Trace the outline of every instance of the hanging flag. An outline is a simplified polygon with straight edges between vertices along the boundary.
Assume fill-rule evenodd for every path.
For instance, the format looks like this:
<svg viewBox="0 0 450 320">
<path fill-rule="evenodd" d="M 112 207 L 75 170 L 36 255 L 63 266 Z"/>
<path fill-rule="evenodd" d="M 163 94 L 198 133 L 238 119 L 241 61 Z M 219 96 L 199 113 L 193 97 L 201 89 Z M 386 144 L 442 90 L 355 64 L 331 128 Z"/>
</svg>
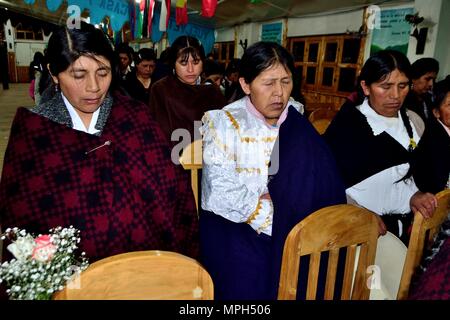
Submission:
<svg viewBox="0 0 450 320">
<path fill-rule="evenodd" d="M 147 30 L 148 37 L 150 38 L 151 34 L 152 25 L 152 21 L 154 8 L 155 0 L 150 0 L 149 5 L 148 17 Z"/>
<path fill-rule="evenodd" d="M 137 39 L 141 39 L 142 37 L 142 31 L 143 19 L 145 7 L 145 2 L 147 1 L 142 0 L 140 3 L 139 7 L 137 7 L 137 15 L 135 31 L 135 38 Z"/>
<path fill-rule="evenodd" d="M 218 1 L 216 0 L 202 0 L 202 16 L 210 18 L 211 17 L 213 17 L 216 10 L 217 5 Z"/>
<path fill-rule="evenodd" d="M 170 16 L 170 12 L 171 2 L 170 0 L 163 0 L 163 2 L 161 4 L 161 11 L 160 15 L 159 28 L 161 32 L 163 32 L 167 30 Z"/>
<path fill-rule="evenodd" d="M 130 28 L 131 40 L 134 40 L 135 31 L 136 17 L 136 3 L 135 1 L 131 1 L 130 3 L 129 1 L 129 24 Z M 123 28 L 122 29 L 123 31 Z"/>
<path fill-rule="evenodd" d="M 187 6 L 187 0 L 176 0 L 176 24 L 179 25 L 186 24 L 188 23 Z"/>
<path fill-rule="evenodd" d="M 143 38 L 147 38 L 148 36 L 148 24 L 149 6 L 149 1 L 151 0 L 141 0 L 141 3 L 144 2 L 144 11 L 142 25 L 142 36 Z"/>
</svg>

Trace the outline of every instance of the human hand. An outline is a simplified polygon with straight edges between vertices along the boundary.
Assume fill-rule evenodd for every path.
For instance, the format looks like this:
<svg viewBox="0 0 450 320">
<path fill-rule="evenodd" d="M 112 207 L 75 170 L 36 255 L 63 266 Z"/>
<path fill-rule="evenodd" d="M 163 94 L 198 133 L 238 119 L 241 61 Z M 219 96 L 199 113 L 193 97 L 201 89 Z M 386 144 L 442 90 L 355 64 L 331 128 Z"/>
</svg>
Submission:
<svg viewBox="0 0 450 320">
<path fill-rule="evenodd" d="M 387 233 L 387 229 L 380 215 L 374 213 L 375 217 L 376 216 L 378 224 L 379 236 L 385 235 Z"/>
<path fill-rule="evenodd" d="M 270 194 L 268 193 L 266 193 L 260 196 L 260 200 L 266 199 L 267 200 L 271 200 Z"/>
<path fill-rule="evenodd" d="M 413 212 L 413 213 L 420 212 L 424 218 L 428 219 L 432 216 L 437 206 L 437 200 L 435 196 L 433 194 L 429 193 L 425 193 L 418 191 L 411 197 L 410 202 L 410 206 Z"/>
</svg>

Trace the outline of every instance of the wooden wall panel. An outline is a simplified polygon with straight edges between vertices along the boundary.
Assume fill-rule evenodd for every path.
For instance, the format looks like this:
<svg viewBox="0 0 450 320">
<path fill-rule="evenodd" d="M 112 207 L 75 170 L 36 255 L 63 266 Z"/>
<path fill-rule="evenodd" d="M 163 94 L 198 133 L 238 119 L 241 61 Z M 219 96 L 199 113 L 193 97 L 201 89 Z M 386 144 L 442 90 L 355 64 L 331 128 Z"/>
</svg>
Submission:
<svg viewBox="0 0 450 320">
<path fill-rule="evenodd" d="M 29 71 L 29 67 L 27 66 L 16 66 L 17 72 L 17 82 L 22 83 L 29 83 L 30 81 Z"/>
<path fill-rule="evenodd" d="M 18 82 L 17 81 L 16 67 L 15 54 L 14 52 L 8 52 L 8 64 L 9 78 L 9 82 L 14 83 Z"/>
</svg>

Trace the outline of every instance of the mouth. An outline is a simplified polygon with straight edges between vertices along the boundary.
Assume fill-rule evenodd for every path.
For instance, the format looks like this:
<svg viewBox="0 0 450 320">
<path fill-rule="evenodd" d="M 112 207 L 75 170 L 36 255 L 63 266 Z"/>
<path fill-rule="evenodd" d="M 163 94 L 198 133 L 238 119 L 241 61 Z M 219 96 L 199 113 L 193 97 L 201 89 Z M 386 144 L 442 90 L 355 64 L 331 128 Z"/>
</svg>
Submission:
<svg viewBox="0 0 450 320">
<path fill-rule="evenodd" d="M 391 103 L 384 105 L 389 108 L 400 108 L 401 106 L 401 104 L 399 103 Z"/>
<path fill-rule="evenodd" d="M 83 100 L 88 104 L 96 104 L 100 103 L 101 99 L 102 98 L 87 98 Z"/>
<path fill-rule="evenodd" d="M 282 102 L 273 102 L 275 103 L 271 103 L 270 106 L 271 108 L 276 109 L 282 109 L 284 105 Z"/>
</svg>

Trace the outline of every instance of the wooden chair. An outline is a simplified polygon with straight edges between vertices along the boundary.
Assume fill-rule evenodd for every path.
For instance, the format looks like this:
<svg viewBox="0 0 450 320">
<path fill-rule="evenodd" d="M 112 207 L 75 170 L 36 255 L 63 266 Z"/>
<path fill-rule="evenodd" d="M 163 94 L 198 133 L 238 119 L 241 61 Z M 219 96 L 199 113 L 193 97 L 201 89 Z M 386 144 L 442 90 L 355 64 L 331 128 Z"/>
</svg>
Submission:
<svg viewBox="0 0 450 320">
<path fill-rule="evenodd" d="M 369 289 L 365 283 L 370 276 L 366 273 L 367 267 L 374 264 L 378 233 L 378 225 L 376 216 L 366 209 L 347 204 L 327 207 L 321 209 L 313 213 L 297 224 L 289 233 L 284 246 L 279 286 L 278 299 L 287 300 L 296 300 L 300 265 L 300 256 L 310 255 L 310 259 L 306 293 L 306 300 L 316 299 L 321 253 L 329 250 L 324 299 L 328 300 L 333 299 L 339 253 L 339 249 L 343 247 L 347 250 L 341 296 L 342 300 L 355 299 L 369 299 Z M 355 259 L 358 245 L 359 249 L 359 258 Z M 357 260 L 356 272 L 354 272 L 355 266 L 355 260 Z"/>
<path fill-rule="evenodd" d="M 207 271 L 195 260 L 180 254 L 172 252 L 155 250 L 153 251 L 142 251 L 120 254 L 97 261 L 91 265 L 61 291 L 54 294 L 54 300 L 213 300 L 213 282 Z"/>
<path fill-rule="evenodd" d="M 438 200 L 438 205 L 432 217 L 426 220 L 419 212 L 415 212 L 410 240 L 408 246 L 407 254 L 397 297 L 398 300 L 402 300 L 408 298 L 409 288 L 411 283 L 411 279 L 416 269 L 420 263 L 425 249 L 432 245 L 434 238 L 438 231 L 441 225 L 446 219 L 450 209 L 450 189 L 446 189 L 446 190 L 439 192 L 436 196 Z"/>
<path fill-rule="evenodd" d="M 202 140 L 196 140 L 190 144 L 185 148 L 183 150 L 182 154 L 180 158 L 180 162 L 185 170 L 190 170 L 191 174 L 191 185 L 194 195 L 196 206 L 198 211 L 198 199 L 199 199 L 198 195 L 199 181 L 198 172 L 202 167 Z"/>
<path fill-rule="evenodd" d="M 321 108 L 315 110 L 310 114 L 308 118 L 314 127 L 318 132 L 318 133 L 322 135 L 324 133 L 334 117 L 336 115 L 337 111 L 333 109 L 329 108 Z"/>
</svg>

